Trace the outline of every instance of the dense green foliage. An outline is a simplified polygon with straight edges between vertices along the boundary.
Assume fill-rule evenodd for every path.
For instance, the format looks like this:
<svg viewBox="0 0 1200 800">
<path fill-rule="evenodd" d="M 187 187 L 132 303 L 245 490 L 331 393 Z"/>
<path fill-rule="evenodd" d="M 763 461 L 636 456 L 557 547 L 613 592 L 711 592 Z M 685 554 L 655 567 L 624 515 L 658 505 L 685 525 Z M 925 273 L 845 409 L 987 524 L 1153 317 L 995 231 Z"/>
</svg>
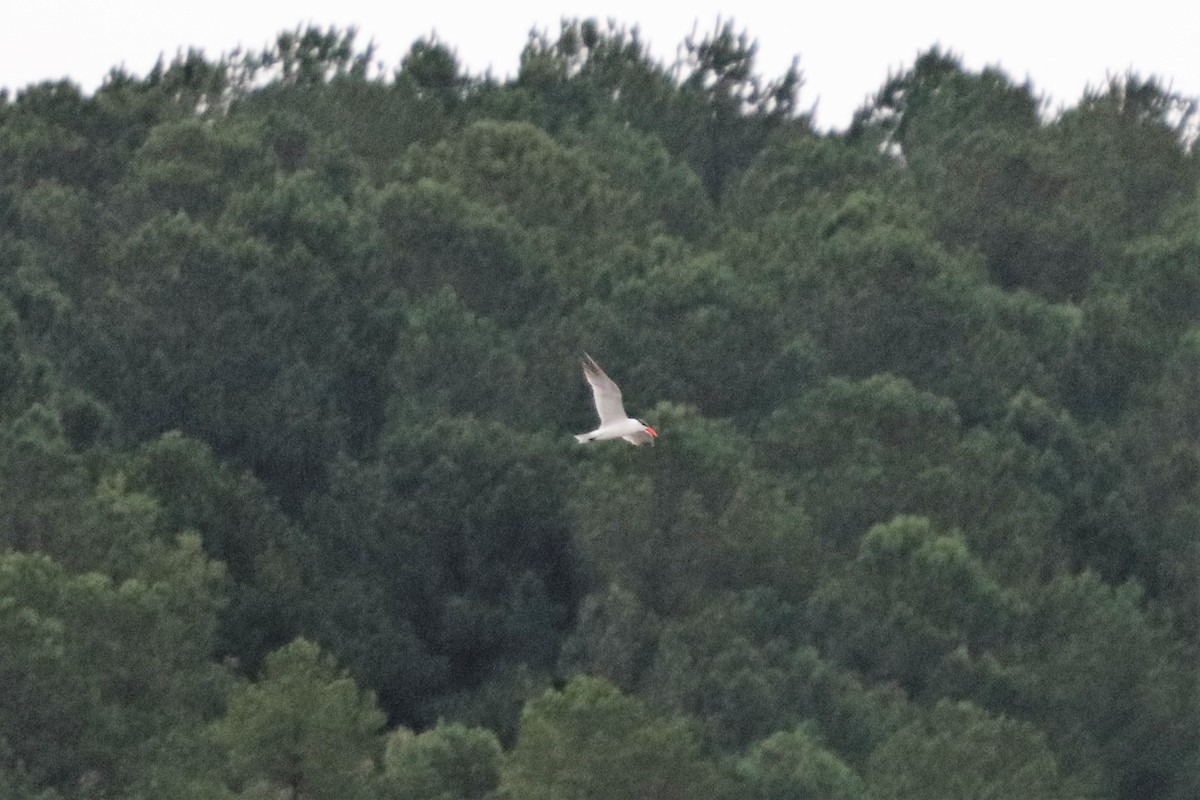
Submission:
<svg viewBox="0 0 1200 800">
<path fill-rule="evenodd" d="M 1190 800 L 1200 793 L 1200 162 L 1191 141 L 1193 103 L 1134 73 L 1113 80 L 1051 120 L 1029 87 L 934 50 L 888 81 L 845 133 L 818 134 L 799 105 L 800 74 L 760 78 L 751 41 L 728 26 L 686 43 L 674 67 L 655 62 L 635 33 L 582 21 L 529 41 L 515 79 L 465 75 L 446 44 L 421 40 L 387 76 L 341 31 L 297 30 L 263 54 L 215 63 L 194 52 L 139 78 L 116 71 L 92 97 L 68 83 L 36 85 L 0 100 L 0 795 L 23 800 L 637 798 Z M 594 422 L 577 357 L 586 348 L 622 383 L 629 408 L 663 432 L 656 449 L 574 443 Z"/>
</svg>

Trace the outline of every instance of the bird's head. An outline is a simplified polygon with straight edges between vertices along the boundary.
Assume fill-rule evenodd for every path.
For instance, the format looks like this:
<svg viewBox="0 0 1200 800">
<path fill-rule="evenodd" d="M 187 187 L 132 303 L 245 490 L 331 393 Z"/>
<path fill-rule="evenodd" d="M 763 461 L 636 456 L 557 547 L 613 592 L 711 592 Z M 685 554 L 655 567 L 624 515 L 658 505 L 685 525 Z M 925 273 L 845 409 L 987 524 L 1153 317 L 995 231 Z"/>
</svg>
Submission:
<svg viewBox="0 0 1200 800">
<path fill-rule="evenodd" d="M 649 425 L 644 421 L 640 419 L 634 420 L 639 423 L 647 434 L 652 437 L 652 444 L 654 438 L 657 438 L 659 434 L 657 432 L 653 427 Z"/>
</svg>

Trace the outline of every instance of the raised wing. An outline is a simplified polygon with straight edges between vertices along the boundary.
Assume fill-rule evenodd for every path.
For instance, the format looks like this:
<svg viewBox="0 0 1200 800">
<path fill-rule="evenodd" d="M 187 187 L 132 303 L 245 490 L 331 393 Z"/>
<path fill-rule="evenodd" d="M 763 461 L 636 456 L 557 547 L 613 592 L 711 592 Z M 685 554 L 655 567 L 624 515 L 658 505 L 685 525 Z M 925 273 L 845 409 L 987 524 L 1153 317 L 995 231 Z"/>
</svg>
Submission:
<svg viewBox="0 0 1200 800">
<path fill-rule="evenodd" d="M 585 377 L 592 389 L 595 403 L 601 427 L 627 418 L 623 405 L 621 392 L 616 383 L 609 378 L 595 361 L 585 353 L 583 363 L 583 369 Z"/>
</svg>

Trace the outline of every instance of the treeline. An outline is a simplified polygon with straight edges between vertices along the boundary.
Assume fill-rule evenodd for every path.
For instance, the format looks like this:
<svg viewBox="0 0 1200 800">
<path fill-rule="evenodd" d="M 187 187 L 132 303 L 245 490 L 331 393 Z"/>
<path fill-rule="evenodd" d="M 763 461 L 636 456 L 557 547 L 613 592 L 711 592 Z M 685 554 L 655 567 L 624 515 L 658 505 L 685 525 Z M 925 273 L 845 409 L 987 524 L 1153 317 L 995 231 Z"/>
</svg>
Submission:
<svg viewBox="0 0 1200 800">
<path fill-rule="evenodd" d="M 1115 78 L 1051 119 L 1030 87 L 933 50 L 887 82 L 845 133 L 818 134 L 801 104 L 801 75 L 759 76 L 751 41 L 728 25 L 685 43 L 678 65 L 656 62 L 633 31 L 572 21 L 555 37 L 532 36 L 513 80 L 466 74 L 446 43 L 423 39 L 386 75 L 346 31 L 297 30 L 266 52 L 214 61 L 190 52 L 140 78 L 116 70 L 91 97 L 69 83 L 34 85 L 0 101 L 0 795 L 17 800 L 707 798 L 1190 800 L 1200 793 L 1200 170 L 1192 141 L 1194 102 L 1134 73 Z M 595 422 L 577 358 L 586 348 L 623 387 L 628 407 L 663 433 L 657 448 L 579 447 L 570 436 Z"/>
</svg>

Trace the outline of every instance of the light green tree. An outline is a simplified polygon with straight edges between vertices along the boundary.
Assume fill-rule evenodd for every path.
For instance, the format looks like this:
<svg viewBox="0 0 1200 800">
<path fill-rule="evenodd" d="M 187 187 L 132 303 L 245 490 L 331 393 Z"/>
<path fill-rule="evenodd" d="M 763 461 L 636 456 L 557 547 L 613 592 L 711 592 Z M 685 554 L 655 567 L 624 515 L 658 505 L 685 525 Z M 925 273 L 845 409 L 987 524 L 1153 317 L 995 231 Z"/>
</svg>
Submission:
<svg viewBox="0 0 1200 800">
<path fill-rule="evenodd" d="M 1082 800 L 1090 795 L 1087 786 L 1063 771 L 1047 743 L 1045 735 L 1027 722 L 990 715 L 968 702 L 941 701 L 922 719 L 898 731 L 872 753 L 864 773 L 871 798 L 878 800 L 967 800 L 971 798 L 994 800 L 1024 800 L 1035 797 L 1047 800 Z"/>
<path fill-rule="evenodd" d="M 861 778 L 835 754 L 824 747 L 817 736 L 809 729 L 803 726 L 791 731 L 782 731 L 756 743 L 736 762 L 735 773 L 739 782 L 739 796 L 755 800 L 868 800 L 869 795 Z"/>
<path fill-rule="evenodd" d="M 517 739 L 504 768 L 502 787 L 515 800 L 556 800 L 567 796 L 597 800 L 663 800 L 689 798 L 702 799 L 720 797 L 715 766 L 703 756 L 698 738 L 684 719 L 655 716 L 636 698 L 626 696 L 602 680 L 577 676 L 561 691 L 552 690 L 528 703 L 522 714 Z"/>
<path fill-rule="evenodd" d="M 1000 642 L 1014 615 L 1004 592 L 956 532 L 943 532 L 923 517 L 900 516 L 889 522 L 871 527 L 861 541 L 858 555 L 844 572 L 836 573 L 809 599 L 809 618 L 826 655 L 880 680 L 895 680 L 912 693 L 939 693 L 944 689 L 948 671 L 955 672 L 964 658 L 969 661 L 982 657 L 981 669 L 988 673 L 992 660 L 985 655 Z"/>
<path fill-rule="evenodd" d="M 196 537 L 187 537 L 142 565 L 138 575 L 117 581 L 99 572 L 71 573 L 46 555 L 8 552 L 0 555 L 0 634 L 7 646 L 0 648 L 0 673 L 9 676 L 0 695 L 0 742 L 35 785 L 63 789 L 87 784 L 102 792 L 136 796 L 153 785 L 180 787 L 204 781 L 208 766 L 200 733 L 207 713 L 224 699 L 227 683 L 224 673 L 208 659 L 213 636 L 217 598 L 213 586 L 219 571 L 202 557 Z"/>
<path fill-rule="evenodd" d="M 502 751 L 497 737 L 487 729 L 470 727 L 457 723 L 440 723 L 433 728 L 418 735 L 403 728 L 388 736 L 383 758 L 383 774 L 380 780 L 380 800 L 481 800 L 491 796 L 500 783 Z"/>
<path fill-rule="evenodd" d="M 260 679 L 240 686 L 231 696 L 226 714 L 214 724 L 213 735 L 226 754 L 230 785 L 245 798 L 273 798 L 283 791 L 290 800 L 352 800 L 371 797 L 371 781 L 381 744 L 380 733 L 384 720 L 371 694 L 360 690 L 349 676 L 338 668 L 332 657 L 308 640 L 299 639 L 267 656 Z"/>
</svg>

